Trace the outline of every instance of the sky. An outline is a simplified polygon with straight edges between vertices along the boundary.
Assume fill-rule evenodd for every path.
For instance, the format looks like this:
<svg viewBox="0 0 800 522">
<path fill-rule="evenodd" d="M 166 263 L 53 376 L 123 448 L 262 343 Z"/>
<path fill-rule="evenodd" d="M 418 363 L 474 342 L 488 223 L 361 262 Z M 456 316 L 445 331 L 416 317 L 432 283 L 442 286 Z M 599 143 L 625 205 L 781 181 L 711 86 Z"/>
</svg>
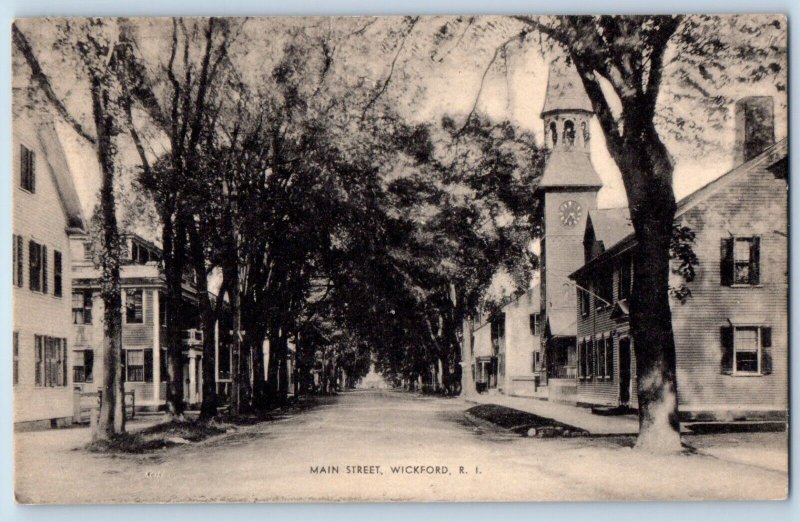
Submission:
<svg viewBox="0 0 800 522">
<path fill-rule="evenodd" d="M 495 120 L 507 119 L 533 133 L 538 143 L 543 143 L 543 127 L 540 115 L 545 95 L 548 65 L 555 55 L 539 43 L 512 44 L 496 56 L 492 66 L 487 69 L 497 48 L 516 28 L 509 18 L 493 17 L 480 19 L 467 30 L 436 46 L 432 45 L 432 37 L 449 18 L 421 18 L 404 43 L 398 35 L 403 35 L 408 24 L 402 17 L 384 17 L 371 24 L 370 19 L 336 18 L 250 19 L 246 23 L 238 58 L 246 75 L 255 78 L 269 70 L 286 40 L 288 29 L 298 28 L 341 35 L 366 26 L 358 38 L 339 38 L 335 56 L 340 73 L 349 77 L 356 75 L 378 83 L 393 73 L 385 94 L 396 103 L 400 114 L 414 122 L 436 122 L 446 115 L 463 120 L 473 106 Z M 664 138 L 675 162 L 674 189 L 677 198 L 681 198 L 720 176 L 733 167 L 733 118 L 728 118 L 719 132 L 722 145 L 719 149 L 701 151 Z M 93 150 L 63 123 L 58 126 L 86 215 L 90 215 L 96 203 L 100 177 Z M 597 198 L 600 209 L 625 206 L 626 200 L 619 171 L 608 153 L 599 124 L 593 119 L 591 159 L 604 184 Z M 786 93 L 777 92 L 772 84 L 763 82 L 742 92 L 742 96 L 759 94 L 776 96 L 776 138 L 781 139 L 787 135 Z M 147 21 L 149 39 L 145 52 L 158 53 L 168 34 L 155 22 Z M 131 149 L 122 151 L 124 162 L 136 163 L 138 156 Z M 693 107 L 686 106 L 687 118 L 693 118 Z M 663 88 L 667 90 L 670 79 L 666 78 Z"/>
</svg>

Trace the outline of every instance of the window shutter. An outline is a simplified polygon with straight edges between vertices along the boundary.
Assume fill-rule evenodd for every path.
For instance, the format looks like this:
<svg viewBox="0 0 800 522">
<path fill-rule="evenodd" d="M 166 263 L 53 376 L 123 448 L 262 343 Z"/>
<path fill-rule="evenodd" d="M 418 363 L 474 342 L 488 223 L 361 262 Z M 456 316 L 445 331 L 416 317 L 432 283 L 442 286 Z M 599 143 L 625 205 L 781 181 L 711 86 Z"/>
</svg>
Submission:
<svg viewBox="0 0 800 522">
<path fill-rule="evenodd" d="M 750 256 L 750 264 L 751 284 L 756 285 L 760 284 L 760 237 L 753 237 L 751 245 Z"/>
<path fill-rule="evenodd" d="M 47 267 L 48 258 L 47 247 L 42 245 L 41 250 L 41 264 L 42 268 L 41 275 L 42 280 L 41 284 L 42 292 L 44 294 L 48 293 L 48 265 Z"/>
<path fill-rule="evenodd" d="M 36 189 L 36 160 L 35 153 L 32 151 L 29 152 L 30 164 L 30 191 L 35 193 Z"/>
<path fill-rule="evenodd" d="M 772 373 L 771 334 L 771 327 L 764 327 L 760 329 L 761 335 L 761 373 L 764 375 L 768 375 Z"/>
<path fill-rule="evenodd" d="M 721 241 L 720 268 L 721 284 L 725 286 L 731 286 L 733 281 L 733 238 L 722 238 Z"/>
<path fill-rule="evenodd" d="M 65 338 L 61 338 L 63 354 L 62 361 L 62 378 L 63 378 L 62 382 L 65 387 L 68 383 L 68 360 L 67 339 Z"/>
<path fill-rule="evenodd" d="M 726 374 L 733 374 L 733 354 L 734 334 L 733 327 L 729 326 L 720 327 L 720 338 L 722 350 L 721 365 L 721 373 Z"/>
<path fill-rule="evenodd" d="M 35 250 L 37 245 L 33 241 L 29 241 L 29 282 L 30 290 L 38 290 L 34 284 L 35 277 L 35 273 L 38 269 L 38 263 L 34 262 L 37 255 Z"/>
<path fill-rule="evenodd" d="M 144 382 L 153 382 L 153 350 L 144 350 Z"/>
<path fill-rule="evenodd" d="M 12 264 L 13 262 L 12 269 L 12 286 L 18 286 L 17 271 L 17 262 L 18 258 L 17 243 L 17 236 L 13 234 L 12 239 L 12 250 L 13 254 L 12 259 L 13 259 Z"/>
<path fill-rule="evenodd" d="M 23 240 L 22 236 L 16 236 L 17 244 L 17 264 L 16 268 L 17 272 L 17 283 L 18 287 L 23 287 L 24 271 L 23 253 L 24 249 L 23 244 Z"/>
</svg>

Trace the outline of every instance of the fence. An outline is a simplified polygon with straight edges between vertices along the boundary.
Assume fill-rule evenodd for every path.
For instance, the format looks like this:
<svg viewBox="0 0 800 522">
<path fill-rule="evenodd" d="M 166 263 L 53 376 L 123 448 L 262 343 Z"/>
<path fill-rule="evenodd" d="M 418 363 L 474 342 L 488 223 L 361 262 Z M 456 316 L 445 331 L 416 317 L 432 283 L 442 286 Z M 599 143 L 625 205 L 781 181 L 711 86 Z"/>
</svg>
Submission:
<svg viewBox="0 0 800 522">
<path fill-rule="evenodd" d="M 102 393 L 102 389 L 95 392 L 83 392 L 76 389 L 74 397 L 74 408 L 73 423 L 90 423 L 92 412 L 99 409 Z M 127 420 L 135 418 L 135 391 L 124 392 L 124 400 Z"/>
</svg>

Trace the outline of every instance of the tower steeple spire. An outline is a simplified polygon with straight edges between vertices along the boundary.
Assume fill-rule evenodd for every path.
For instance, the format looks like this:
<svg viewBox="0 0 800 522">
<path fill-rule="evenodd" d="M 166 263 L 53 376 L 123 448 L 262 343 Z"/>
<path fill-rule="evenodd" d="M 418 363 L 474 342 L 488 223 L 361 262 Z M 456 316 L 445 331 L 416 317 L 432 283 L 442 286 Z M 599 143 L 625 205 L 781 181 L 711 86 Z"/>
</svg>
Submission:
<svg viewBox="0 0 800 522">
<path fill-rule="evenodd" d="M 551 188 L 577 188 L 600 189 L 602 183 L 590 160 L 590 142 L 591 136 L 590 123 L 593 110 L 580 78 L 573 66 L 553 61 L 550 67 L 545 102 L 541 113 L 545 129 L 545 146 L 551 150 L 542 179 L 538 188 L 544 190 Z"/>
</svg>

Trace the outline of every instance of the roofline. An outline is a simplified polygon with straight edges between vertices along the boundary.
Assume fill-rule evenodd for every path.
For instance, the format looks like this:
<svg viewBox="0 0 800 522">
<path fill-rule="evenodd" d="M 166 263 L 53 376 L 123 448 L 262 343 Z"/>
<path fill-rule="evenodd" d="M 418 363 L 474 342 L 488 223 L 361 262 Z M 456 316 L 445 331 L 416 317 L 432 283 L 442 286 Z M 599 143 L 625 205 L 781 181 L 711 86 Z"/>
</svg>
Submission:
<svg viewBox="0 0 800 522">
<path fill-rule="evenodd" d="M 540 117 L 544 117 L 551 114 L 560 112 L 563 113 L 582 113 L 590 115 L 594 115 L 594 111 L 580 108 L 560 108 L 556 109 L 543 110 L 540 114 Z"/>
<path fill-rule="evenodd" d="M 750 160 L 737 166 L 681 199 L 677 204 L 677 209 L 675 213 L 675 218 L 679 217 L 713 194 L 715 189 L 734 179 L 737 174 L 744 172 L 764 162 L 768 161 L 770 165 L 786 158 L 788 154 L 788 138 L 784 138 Z M 579 277 L 588 269 L 603 263 L 635 247 L 637 243 L 635 237 L 635 233 L 631 233 L 569 275 L 568 278 L 574 280 Z"/>
</svg>

